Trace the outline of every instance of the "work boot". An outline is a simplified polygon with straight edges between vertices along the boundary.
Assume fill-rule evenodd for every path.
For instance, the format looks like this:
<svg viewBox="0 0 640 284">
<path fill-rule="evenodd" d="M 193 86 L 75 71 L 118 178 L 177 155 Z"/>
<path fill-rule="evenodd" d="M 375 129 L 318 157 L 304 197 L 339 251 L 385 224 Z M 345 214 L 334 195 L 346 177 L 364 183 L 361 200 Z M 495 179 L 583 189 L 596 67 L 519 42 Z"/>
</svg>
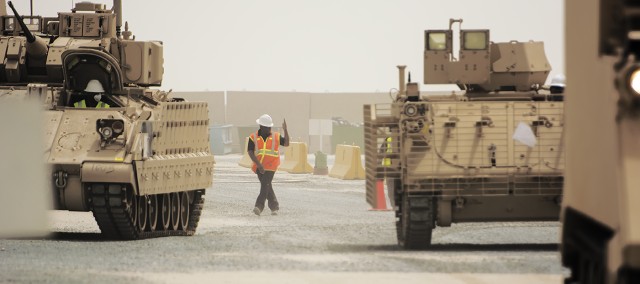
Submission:
<svg viewBox="0 0 640 284">
<path fill-rule="evenodd" d="M 259 216 L 260 216 L 261 212 L 261 211 L 258 207 L 254 207 L 253 212 L 255 214 Z"/>
<path fill-rule="evenodd" d="M 278 210 L 272 210 L 271 213 L 271 215 L 275 215 L 273 216 L 278 215 Z"/>
</svg>

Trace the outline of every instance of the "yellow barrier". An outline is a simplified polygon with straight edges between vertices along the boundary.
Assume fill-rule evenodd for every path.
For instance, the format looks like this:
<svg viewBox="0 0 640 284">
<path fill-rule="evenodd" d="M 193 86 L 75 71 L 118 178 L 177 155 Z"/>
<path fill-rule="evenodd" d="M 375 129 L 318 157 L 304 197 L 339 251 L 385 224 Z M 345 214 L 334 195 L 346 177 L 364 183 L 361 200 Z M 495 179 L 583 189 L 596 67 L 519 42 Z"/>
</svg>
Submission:
<svg viewBox="0 0 640 284">
<path fill-rule="evenodd" d="M 245 140 L 244 147 L 243 145 L 244 152 L 243 150 L 243 155 L 242 159 L 238 162 L 238 165 L 247 168 L 252 168 L 253 164 L 253 162 L 249 156 L 247 150 L 247 146 L 249 139 L 249 137 L 246 137 Z"/>
<path fill-rule="evenodd" d="M 360 151 L 360 147 L 356 146 L 344 145 L 337 145 L 335 153 L 335 160 L 334 164 L 329 173 L 329 176 L 345 180 L 360 179 L 365 179 L 365 172 L 362 164 Z"/>
<path fill-rule="evenodd" d="M 297 174 L 304 173 L 313 173 L 313 167 L 309 164 L 307 160 L 308 148 L 305 142 L 290 142 L 288 147 L 286 147 L 284 153 L 285 157 L 279 168 L 279 170 L 285 171 L 289 173 Z"/>
</svg>

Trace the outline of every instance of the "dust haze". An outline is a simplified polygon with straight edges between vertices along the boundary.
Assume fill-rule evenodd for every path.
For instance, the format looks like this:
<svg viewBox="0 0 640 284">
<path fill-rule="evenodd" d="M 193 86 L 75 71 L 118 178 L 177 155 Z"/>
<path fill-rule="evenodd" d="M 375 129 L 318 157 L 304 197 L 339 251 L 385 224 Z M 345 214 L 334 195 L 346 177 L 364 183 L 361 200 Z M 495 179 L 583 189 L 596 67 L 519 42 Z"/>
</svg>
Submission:
<svg viewBox="0 0 640 284">
<path fill-rule="evenodd" d="M 469 0 L 434 1 L 405 0 L 395 1 L 374 0 L 324 1 L 278 0 L 265 1 L 255 0 L 221 1 L 198 0 L 182 1 L 154 1 L 128 0 L 123 3 L 124 19 L 139 40 L 162 40 L 164 44 L 165 74 L 162 88 L 177 91 L 221 91 L 226 90 L 332 92 L 385 92 L 397 85 L 396 65 L 407 65 L 414 81 L 422 77 L 423 30 L 428 29 L 447 29 L 449 18 L 464 18 L 463 29 L 491 29 L 491 39 L 495 42 L 514 40 L 523 41 L 544 41 L 547 55 L 553 69 L 548 79 L 564 70 L 564 1 L 552 0 L 526 1 L 496 0 L 481 1 Z M 56 16 L 58 11 L 69 11 L 74 1 L 34 0 L 34 15 Z M 27 16 L 29 12 L 29 1 L 16 1 L 15 6 Z M 431 86 L 422 89 L 448 89 L 451 87 Z M 111 0 L 95 1 L 112 6 Z"/>
</svg>

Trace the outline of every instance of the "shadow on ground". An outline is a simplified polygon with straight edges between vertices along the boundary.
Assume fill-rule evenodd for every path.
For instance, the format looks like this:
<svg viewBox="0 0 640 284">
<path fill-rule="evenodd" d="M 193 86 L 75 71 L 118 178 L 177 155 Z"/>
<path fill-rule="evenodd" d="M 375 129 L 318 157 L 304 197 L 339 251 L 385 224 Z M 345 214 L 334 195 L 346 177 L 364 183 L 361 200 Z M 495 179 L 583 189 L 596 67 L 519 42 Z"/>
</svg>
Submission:
<svg viewBox="0 0 640 284">
<path fill-rule="evenodd" d="M 54 232 L 49 235 L 45 240 L 66 241 L 89 242 L 93 242 L 114 241 L 105 237 L 100 233 L 88 233 L 66 232 Z"/>
<path fill-rule="evenodd" d="M 558 251 L 560 246 L 556 243 L 522 244 L 481 244 L 459 243 L 452 243 L 450 244 L 435 244 L 421 251 L 454 252 L 471 252 L 476 251 L 480 252 L 487 251 L 503 251 L 507 252 L 512 251 Z M 331 245 L 327 247 L 330 252 L 361 252 L 382 251 L 386 252 L 393 251 L 406 251 L 397 245 Z"/>
</svg>

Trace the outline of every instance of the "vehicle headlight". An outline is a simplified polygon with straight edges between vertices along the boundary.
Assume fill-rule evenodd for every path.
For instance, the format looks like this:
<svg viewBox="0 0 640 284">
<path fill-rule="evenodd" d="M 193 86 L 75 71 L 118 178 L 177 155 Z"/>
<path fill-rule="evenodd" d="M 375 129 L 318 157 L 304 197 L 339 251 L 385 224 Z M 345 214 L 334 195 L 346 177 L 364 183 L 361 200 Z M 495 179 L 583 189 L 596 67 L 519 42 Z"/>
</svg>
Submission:
<svg viewBox="0 0 640 284">
<path fill-rule="evenodd" d="M 407 104 L 405 107 L 404 111 L 405 115 L 411 117 L 415 116 L 418 112 L 417 106 L 414 104 Z"/>
<path fill-rule="evenodd" d="M 124 121 L 120 119 L 98 119 L 96 122 L 96 130 L 100 136 L 102 141 L 110 141 L 116 138 L 124 133 Z"/>
<path fill-rule="evenodd" d="M 632 100 L 640 98 L 640 63 L 632 63 L 620 70 L 617 76 L 617 87 L 622 96 L 622 100 Z"/>
<path fill-rule="evenodd" d="M 628 87 L 632 92 L 633 90 L 633 95 L 638 96 L 640 96 L 640 67 L 636 65 L 636 68 L 629 73 L 627 81 Z"/>
<path fill-rule="evenodd" d="M 106 139 L 110 139 L 112 136 L 113 132 L 112 128 L 108 127 L 105 127 L 100 130 L 100 132 L 101 136 Z"/>
</svg>

